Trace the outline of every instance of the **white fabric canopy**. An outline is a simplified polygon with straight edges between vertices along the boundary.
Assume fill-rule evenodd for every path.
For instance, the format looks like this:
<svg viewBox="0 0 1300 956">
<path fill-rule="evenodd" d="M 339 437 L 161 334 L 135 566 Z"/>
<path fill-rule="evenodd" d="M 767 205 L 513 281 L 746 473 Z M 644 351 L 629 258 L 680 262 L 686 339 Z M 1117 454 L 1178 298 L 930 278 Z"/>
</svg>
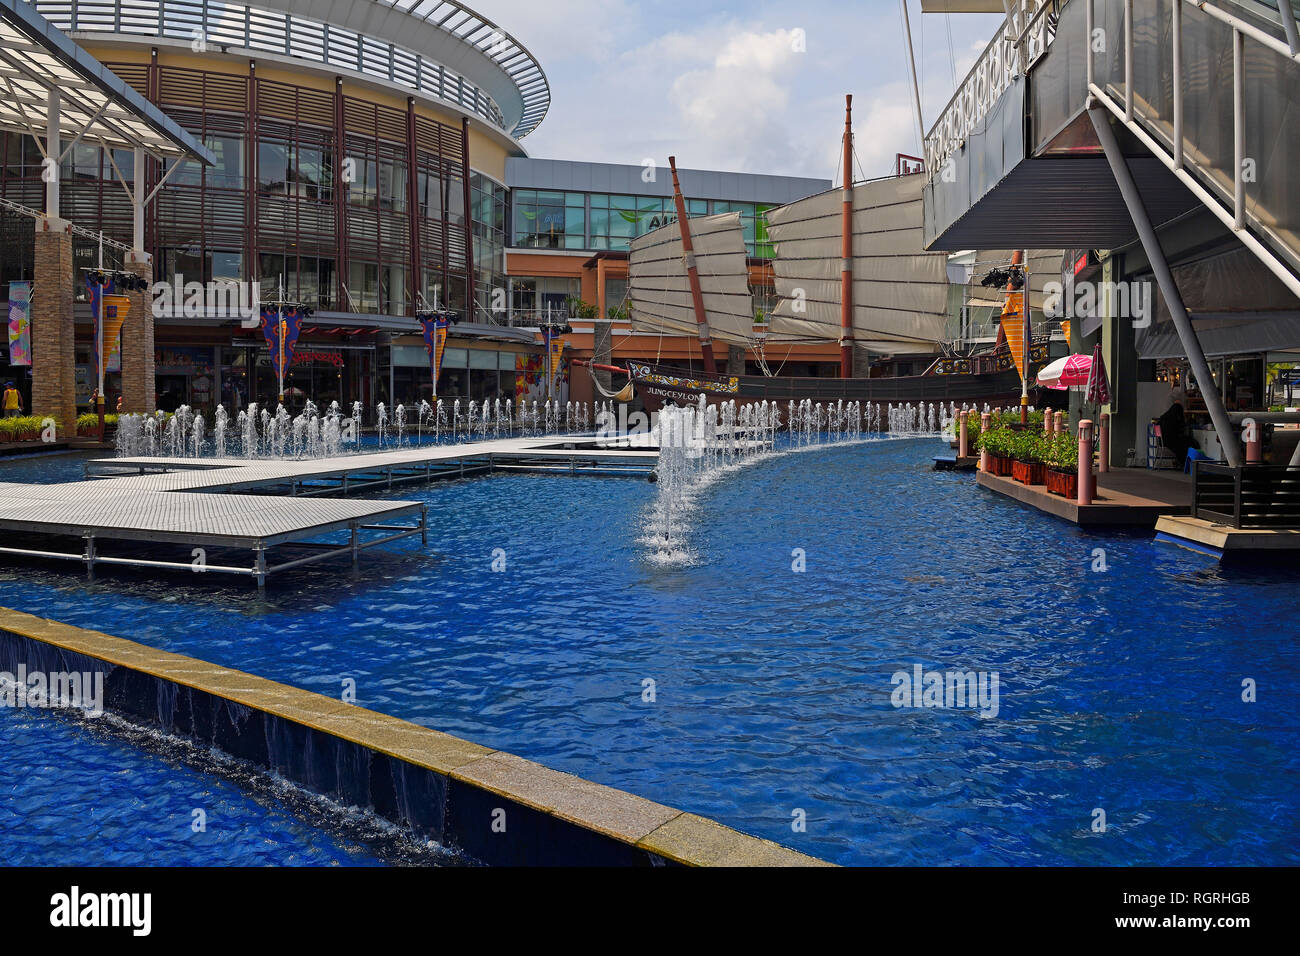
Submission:
<svg viewBox="0 0 1300 956">
<path fill-rule="evenodd" d="M 874 351 L 932 351 L 945 337 L 948 289 L 947 253 L 928 253 L 923 247 L 922 202 L 923 173 L 855 184 L 852 223 L 853 281 L 853 325 L 855 342 Z M 772 336 L 785 340 L 839 340 L 841 331 L 842 190 L 835 189 L 768 211 L 768 230 L 778 252 L 774 265 L 779 303 L 771 318 Z"/>
<path fill-rule="evenodd" d="M 747 345 L 755 342 L 753 304 L 748 282 L 747 255 L 738 212 L 688 219 L 707 319 L 713 339 L 732 344 Z M 629 261 L 629 297 L 633 329 L 658 333 L 697 335 L 699 331 L 692 300 L 678 223 L 674 222 L 632 240 Z"/>
</svg>

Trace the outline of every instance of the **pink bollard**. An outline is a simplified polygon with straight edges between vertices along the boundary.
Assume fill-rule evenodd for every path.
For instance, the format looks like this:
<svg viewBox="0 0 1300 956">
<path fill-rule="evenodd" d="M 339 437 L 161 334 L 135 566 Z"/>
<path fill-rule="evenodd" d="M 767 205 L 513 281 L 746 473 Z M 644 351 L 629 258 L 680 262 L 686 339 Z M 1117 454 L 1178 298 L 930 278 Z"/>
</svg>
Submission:
<svg viewBox="0 0 1300 956">
<path fill-rule="evenodd" d="M 1064 413 L 1058 410 L 1054 415 L 1053 431 L 1058 434 L 1064 432 Z"/>
<path fill-rule="evenodd" d="M 1253 419 L 1243 419 L 1242 437 L 1245 445 L 1247 464 L 1259 464 L 1262 459 L 1262 445 L 1261 430 L 1257 422 Z"/>
<path fill-rule="evenodd" d="M 981 443 L 979 466 L 981 472 L 988 473 L 990 469 L 990 462 L 989 455 L 982 441 Z M 990 413 L 986 412 L 981 414 L 981 419 L 982 429 L 981 436 L 986 435 L 990 428 L 992 417 Z"/>
<path fill-rule="evenodd" d="M 968 437 L 967 412 L 963 410 L 959 415 L 959 427 L 958 456 L 960 460 L 968 457 Z"/>
<path fill-rule="evenodd" d="M 1077 504 L 1081 506 L 1092 504 L 1094 491 L 1093 486 L 1092 461 L 1093 450 L 1092 431 L 1092 421 L 1084 419 L 1079 424 L 1078 436 L 1079 440 Z"/>
<path fill-rule="evenodd" d="M 1100 423 L 1098 437 L 1098 473 L 1109 473 L 1109 426 L 1110 418 L 1109 413 L 1101 413 L 1100 418 Z"/>
</svg>

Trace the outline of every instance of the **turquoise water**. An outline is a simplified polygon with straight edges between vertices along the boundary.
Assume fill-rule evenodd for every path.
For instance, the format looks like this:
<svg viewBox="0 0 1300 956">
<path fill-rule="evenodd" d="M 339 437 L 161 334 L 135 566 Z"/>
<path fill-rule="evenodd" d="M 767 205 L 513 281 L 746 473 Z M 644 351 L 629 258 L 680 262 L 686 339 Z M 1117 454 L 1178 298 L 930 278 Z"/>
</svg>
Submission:
<svg viewBox="0 0 1300 956">
<path fill-rule="evenodd" d="M 0 565 L 6 604 L 337 696 L 346 680 L 356 680 L 358 703 L 667 803 L 844 864 L 1207 864 L 1299 862 L 1295 629 L 1299 574 L 1294 568 L 1231 569 L 1136 533 L 1091 534 L 978 489 L 970 476 L 928 470 L 939 442 L 885 442 L 774 456 L 726 476 L 701 497 L 689 537 L 693 560 L 677 567 L 654 563 L 639 539 L 657 487 L 638 480 L 507 475 L 401 490 L 391 497 L 428 502 L 432 530 L 427 549 L 405 541 L 367 554 L 356 577 L 347 566 L 317 565 L 274 579 L 264 600 L 244 581 L 114 569 L 90 583 L 66 568 Z M 960 708 L 896 708 L 892 675 L 915 666 L 999 673 L 998 716 Z M 28 464 L 0 470 L 3 481 L 23 471 L 78 478 L 80 463 Z M 88 798 L 50 778 L 43 785 L 70 802 Z M 1240 699 L 1246 678 L 1257 681 L 1258 701 Z M 1106 832 L 1092 831 L 1098 808 L 1106 813 Z M 1105 550 L 1106 571 L 1093 571 L 1098 547 Z M 504 571 L 492 571 L 495 549 L 504 553 Z M 41 739 L 35 726 L 11 733 Z"/>
</svg>

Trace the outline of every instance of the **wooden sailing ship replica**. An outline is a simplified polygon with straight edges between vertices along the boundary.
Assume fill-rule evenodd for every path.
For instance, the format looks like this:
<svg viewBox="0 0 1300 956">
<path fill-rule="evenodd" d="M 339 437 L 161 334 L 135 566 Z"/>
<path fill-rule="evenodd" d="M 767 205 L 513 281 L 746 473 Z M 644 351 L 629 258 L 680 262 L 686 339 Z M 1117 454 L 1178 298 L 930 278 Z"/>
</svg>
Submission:
<svg viewBox="0 0 1300 956">
<path fill-rule="evenodd" d="M 777 252 L 773 263 L 778 301 L 767 328 L 756 328 L 748 277 L 747 255 L 738 212 L 688 219 L 674 158 L 670 159 L 677 220 L 633 240 L 629 260 L 629 306 L 634 330 L 698 336 L 703 370 L 630 360 L 625 368 L 595 364 L 591 368 L 625 374 L 650 411 L 666 403 L 694 403 L 703 395 L 711 402 L 867 401 L 880 403 L 1015 404 L 1026 390 L 1018 366 L 1025 368 L 1027 377 L 1048 361 L 1047 337 L 1032 338 L 1017 283 L 1025 283 L 1020 253 L 1011 261 L 997 344 L 960 354 L 946 345 L 950 287 L 946 254 L 923 249 L 922 202 L 923 172 L 853 183 L 851 99 L 847 97 L 842 186 L 768 211 L 768 232 Z M 841 357 L 839 378 L 736 374 L 719 371 L 713 345 L 739 346 L 759 354 L 788 344 L 839 341 Z M 923 374 L 898 376 L 855 375 L 855 359 L 872 354 L 933 354 Z"/>
</svg>

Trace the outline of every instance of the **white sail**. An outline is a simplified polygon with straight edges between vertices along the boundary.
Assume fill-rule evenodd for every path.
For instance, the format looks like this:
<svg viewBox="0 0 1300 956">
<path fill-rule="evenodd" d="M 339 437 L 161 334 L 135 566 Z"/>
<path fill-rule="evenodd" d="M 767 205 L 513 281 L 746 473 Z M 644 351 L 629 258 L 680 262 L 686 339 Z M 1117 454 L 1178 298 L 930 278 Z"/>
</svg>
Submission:
<svg viewBox="0 0 1300 956">
<path fill-rule="evenodd" d="M 705 310 L 712 338 L 729 344 L 746 345 L 755 342 L 753 304 L 748 282 L 746 253 L 739 212 L 688 219 Z M 666 334 L 699 334 L 682 248 L 679 226 L 675 221 L 631 241 L 629 264 L 629 301 L 633 329 Z"/>
<path fill-rule="evenodd" d="M 855 342 L 875 352 L 934 351 L 945 338 L 948 303 L 947 253 L 929 253 L 923 248 L 922 173 L 855 184 L 852 223 L 853 281 L 853 332 Z M 839 340 L 841 329 L 842 190 L 835 189 L 768 211 L 768 230 L 777 252 L 774 266 L 779 304 L 772 314 L 771 333 L 774 340 Z"/>
</svg>

